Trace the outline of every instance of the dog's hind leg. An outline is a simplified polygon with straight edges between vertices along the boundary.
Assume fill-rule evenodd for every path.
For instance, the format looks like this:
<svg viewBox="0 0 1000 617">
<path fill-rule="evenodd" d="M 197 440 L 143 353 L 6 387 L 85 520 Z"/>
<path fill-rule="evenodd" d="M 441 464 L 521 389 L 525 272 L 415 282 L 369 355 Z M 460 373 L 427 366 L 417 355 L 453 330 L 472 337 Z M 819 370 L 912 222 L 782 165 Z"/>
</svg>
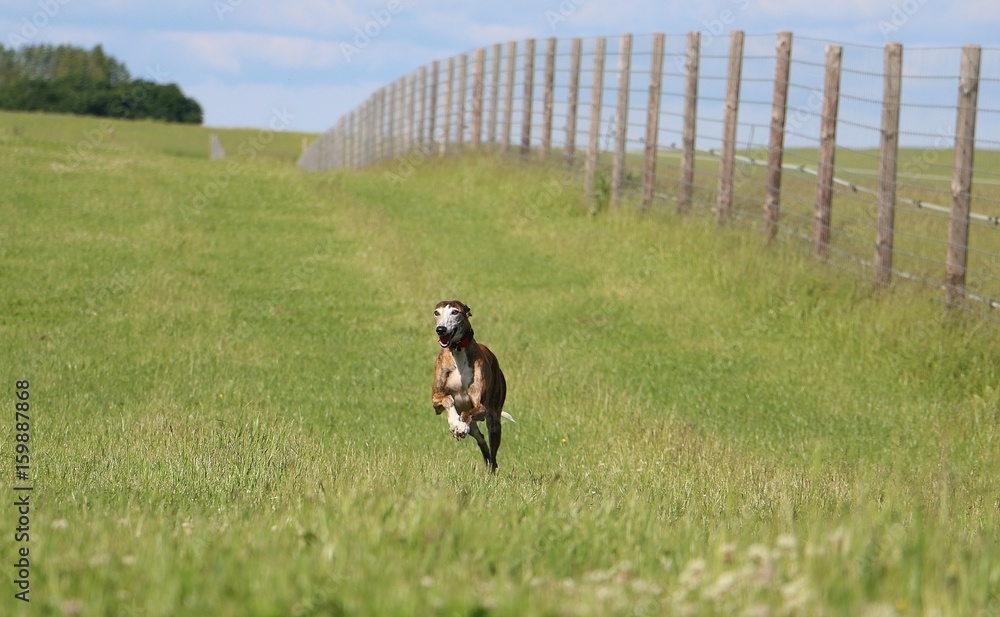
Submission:
<svg viewBox="0 0 1000 617">
<path fill-rule="evenodd" d="M 490 451 L 487 445 L 487 442 L 479 428 L 478 422 L 473 421 L 468 424 L 470 425 L 469 434 L 474 437 L 483 455 L 484 461 L 487 465 L 490 465 Z"/>
<path fill-rule="evenodd" d="M 496 456 L 501 442 L 501 416 L 497 413 L 488 413 L 486 418 L 489 440 L 489 451 L 487 461 L 491 468 L 491 472 L 495 473 L 497 468 Z M 485 444 L 481 447 L 485 448 Z"/>
</svg>

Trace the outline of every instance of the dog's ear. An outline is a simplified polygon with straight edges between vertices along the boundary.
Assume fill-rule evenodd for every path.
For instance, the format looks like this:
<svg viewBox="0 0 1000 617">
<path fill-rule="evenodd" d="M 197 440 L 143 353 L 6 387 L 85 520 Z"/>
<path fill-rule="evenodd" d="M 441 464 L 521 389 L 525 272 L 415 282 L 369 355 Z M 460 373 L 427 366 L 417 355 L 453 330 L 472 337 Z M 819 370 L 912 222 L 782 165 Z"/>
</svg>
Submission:
<svg viewBox="0 0 1000 617">
<path fill-rule="evenodd" d="M 467 317 L 471 317 L 472 313 L 471 307 L 467 305 L 464 305 L 464 312 L 466 316 Z"/>
</svg>

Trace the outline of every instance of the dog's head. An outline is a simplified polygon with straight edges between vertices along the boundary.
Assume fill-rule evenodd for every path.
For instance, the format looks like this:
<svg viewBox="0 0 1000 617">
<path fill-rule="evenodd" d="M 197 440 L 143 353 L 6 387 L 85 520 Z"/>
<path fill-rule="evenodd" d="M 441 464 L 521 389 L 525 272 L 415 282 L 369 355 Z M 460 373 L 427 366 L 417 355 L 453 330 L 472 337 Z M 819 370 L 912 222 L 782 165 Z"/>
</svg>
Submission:
<svg viewBox="0 0 1000 617">
<path fill-rule="evenodd" d="M 458 342 L 464 340 L 466 336 L 472 334 L 472 329 L 469 320 L 471 313 L 471 308 L 457 300 L 439 302 L 434 309 L 434 315 L 436 323 L 436 333 L 438 337 L 439 343 L 442 348 L 451 346 L 453 341 Z"/>
</svg>

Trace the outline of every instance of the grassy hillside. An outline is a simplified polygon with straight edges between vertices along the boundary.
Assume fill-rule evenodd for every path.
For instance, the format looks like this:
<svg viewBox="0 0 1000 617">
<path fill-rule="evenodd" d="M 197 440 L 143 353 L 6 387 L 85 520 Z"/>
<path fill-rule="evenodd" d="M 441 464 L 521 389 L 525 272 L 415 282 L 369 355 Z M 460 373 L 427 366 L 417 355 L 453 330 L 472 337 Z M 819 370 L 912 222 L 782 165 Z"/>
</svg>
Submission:
<svg viewBox="0 0 1000 617">
<path fill-rule="evenodd" d="M 124 123 L 66 170 L 67 148 L 88 127 L 87 120 L 0 114 L 0 278 L 0 368 L 9 414 L 0 427 L 0 460 L 14 476 L 16 380 L 30 380 L 31 538 L 27 544 L 0 534 L 3 614 L 58 615 L 993 615 L 1000 609 L 1000 338 L 995 321 L 944 313 L 936 296 L 904 286 L 883 294 L 784 245 L 762 246 L 759 235 L 657 210 L 642 218 L 628 209 L 588 216 L 576 190 L 536 167 L 476 157 L 419 162 L 403 180 L 387 179 L 399 166 L 307 176 L 292 165 L 300 136 L 279 134 L 257 155 L 207 161 L 207 129 Z M 454 297 L 471 304 L 477 336 L 498 354 L 510 384 L 499 475 L 488 476 L 472 441 L 455 442 L 430 405 L 430 378 L 437 346 L 430 312 L 437 301 Z M 30 547 L 30 605 L 14 599 L 17 550 Z M 10 505 L 0 512 L 8 531 L 18 515 Z"/>
<path fill-rule="evenodd" d="M 303 138 L 313 138 L 304 134 L 286 131 L 289 120 L 281 110 L 275 110 L 265 129 L 218 129 L 193 125 L 28 112 L 0 112 L 0 137 L 6 145 L 14 143 L 28 143 L 36 145 L 47 145 L 54 149 L 50 166 L 59 171 L 75 170 L 96 149 L 153 153 L 179 157 L 208 158 L 210 134 L 217 134 L 230 157 L 245 160 L 260 157 L 285 162 L 297 160 L 301 152 Z"/>
</svg>

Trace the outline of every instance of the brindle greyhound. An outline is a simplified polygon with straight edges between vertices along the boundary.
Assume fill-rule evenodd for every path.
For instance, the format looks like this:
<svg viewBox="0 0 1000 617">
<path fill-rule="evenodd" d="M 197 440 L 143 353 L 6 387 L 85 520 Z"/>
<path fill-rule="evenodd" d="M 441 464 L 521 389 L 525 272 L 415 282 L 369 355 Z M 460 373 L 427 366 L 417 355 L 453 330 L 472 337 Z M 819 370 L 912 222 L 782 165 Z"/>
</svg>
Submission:
<svg viewBox="0 0 1000 617">
<path fill-rule="evenodd" d="M 501 440 L 501 417 L 514 421 L 510 415 L 502 411 L 506 395 L 506 383 L 497 358 L 486 346 L 475 341 L 473 329 L 469 320 L 471 309 L 459 300 L 439 302 L 435 308 L 436 331 L 441 349 L 435 364 L 432 401 L 437 414 L 446 412 L 450 430 L 456 439 L 462 439 L 469 433 L 476 439 L 486 463 L 494 474 L 497 468 L 496 456 Z M 480 420 L 485 420 L 489 437 L 489 446 L 477 425 Z"/>
</svg>

